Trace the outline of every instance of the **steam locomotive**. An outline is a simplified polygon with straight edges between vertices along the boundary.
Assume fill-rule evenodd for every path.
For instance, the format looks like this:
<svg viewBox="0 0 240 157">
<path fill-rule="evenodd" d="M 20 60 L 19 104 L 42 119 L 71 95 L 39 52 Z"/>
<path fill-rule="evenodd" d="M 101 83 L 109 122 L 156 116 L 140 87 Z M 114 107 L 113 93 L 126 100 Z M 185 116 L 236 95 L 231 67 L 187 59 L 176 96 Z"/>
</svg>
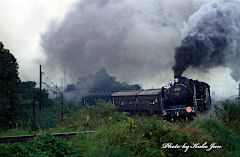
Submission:
<svg viewBox="0 0 240 157">
<path fill-rule="evenodd" d="M 163 105 L 162 113 L 164 117 L 168 120 L 174 119 L 177 118 L 186 118 L 190 120 L 191 120 L 196 116 L 196 112 L 204 113 L 210 110 L 211 108 L 210 86 L 206 83 L 197 81 L 197 80 L 188 79 L 184 77 L 179 77 L 181 78 L 175 78 L 173 83 L 172 83 L 167 87 L 163 88 L 162 93 L 162 107 Z"/>
<path fill-rule="evenodd" d="M 165 120 L 186 119 L 193 120 L 197 112 L 204 113 L 210 110 L 211 108 L 210 86 L 206 83 L 195 80 L 189 79 L 185 77 L 178 77 L 173 80 L 175 81 L 168 84 L 170 85 L 157 89 L 151 89 L 135 91 L 124 91 L 112 92 L 92 93 L 82 98 L 82 105 L 89 105 L 94 104 L 95 100 L 101 99 L 107 102 L 111 102 L 116 106 L 119 111 L 132 113 L 139 114 L 159 114 L 163 116 Z"/>
</svg>

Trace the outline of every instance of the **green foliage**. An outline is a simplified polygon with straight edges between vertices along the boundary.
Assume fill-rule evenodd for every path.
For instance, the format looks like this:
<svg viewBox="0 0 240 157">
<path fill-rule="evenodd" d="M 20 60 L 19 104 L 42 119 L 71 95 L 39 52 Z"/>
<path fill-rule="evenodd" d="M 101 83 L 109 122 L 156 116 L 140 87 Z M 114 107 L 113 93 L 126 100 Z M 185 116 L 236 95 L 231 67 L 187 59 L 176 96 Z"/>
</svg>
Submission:
<svg viewBox="0 0 240 157">
<path fill-rule="evenodd" d="M 102 137 L 100 132 L 93 134 L 77 135 L 75 138 L 70 141 L 70 142 L 72 146 L 80 148 L 82 156 L 87 157 L 92 157 L 96 156 L 101 157 L 121 157 L 123 156 L 130 157 L 134 156 L 132 151 L 128 148 L 126 148 L 119 146 L 109 145 L 105 145 L 103 137 Z"/>
<path fill-rule="evenodd" d="M 15 128 L 11 129 L 2 131 L 0 131 L 0 137 L 5 136 L 13 136 L 24 135 L 31 134 L 31 131 L 25 129 L 19 128 Z"/>
<path fill-rule="evenodd" d="M 75 138 L 70 142 L 73 146 L 81 148 L 83 156 L 107 156 L 108 152 L 115 152 L 114 154 L 118 155 L 118 152 L 131 156 L 142 156 L 146 157 L 159 156 L 165 157 L 172 156 L 180 156 L 199 157 L 216 156 L 220 157 L 231 156 L 237 156 L 240 141 L 239 136 L 221 121 L 211 118 L 205 119 L 201 118 L 192 122 L 188 123 L 173 124 L 164 122 L 158 117 L 138 117 L 132 118 L 120 113 L 114 112 L 110 114 L 101 114 L 107 109 L 91 107 L 91 111 L 85 109 L 81 111 L 83 116 L 86 113 L 94 115 L 97 117 L 96 121 L 101 121 L 96 129 L 97 129 L 97 133 L 88 135 L 82 135 Z M 183 149 L 165 149 L 161 148 L 163 143 L 169 143 L 167 142 L 182 144 L 186 143 L 190 145 L 193 143 L 201 143 L 208 142 L 208 144 L 212 143 L 216 143 L 224 147 L 221 149 L 214 149 L 210 152 L 206 152 L 205 149 L 190 149 L 185 153 Z M 111 118 L 107 118 L 108 115 Z"/>
<path fill-rule="evenodd" d="M 32 101 L 34 98 L 34 101 L 39 102 L 39 88 L 36 88 L 36 83 L 32 81 L 28 81 L 26 82 L 22 82 L 20 83 L 20 87 L 21 101 L 22 105 L 26 105 L 26 104 L 30 106 L 31 106 Z M 52 105 L 52 100 L 49 99 L 48 96 L 49 95 L 47 90 L 46 89 L 42 89 L 42 103 L 43 107 L 42 105 L 43 109 L 44 107 L 48 107 Z"/>
<path fill-rule="evenodd" d="M 169 143 L 169 142 L 173 143 L 184 144 L 184 143 L 191 144 L 191 142 L 188 137 L 184 134 L 176 131 L 167 126 L 167 125 L 157 117 L 151 117 L 150 118 L 134 119 L 130 118 L 127 122 L 120 125 L 111 127 L 103 131 L 103 138 L 106 139 L 106 145 L 112 146 L 112 145 L 116 146 L 120 146 L 126 148 L 130 148 L 134 155 L 139 156 L 153 157 L 158 156 L 197 156 L 196 151 L 194 150 L 189 150 L 186 154 L 183 149 L 161 149 L 163 143 Z"/>
<path fill-rule="evenodd" d="M 95 129 L 104 124 L 111 124 L 115 122 L 112 118 L 116 118 L 121 119 L 121 115 L 123 114 L 118 114 L 114 105 L 110 103 L 106 103 L 102 101 L 98 101 L 96 104 L 96 106 L 87 106 L 83 108 L 76 112 L 70 113 L 67 117 L 64 123 L 65 126 L 72 129 L 73 130 L 91 130 Z"/>
<path fill-rule="evenodd" d="M 224 150 L 223 149 L 224 156 L 230 156 L 234 156 L 235 153 L 239 153 L 238 154 L 240 153 L 239 147 L 240 149 L 240 136 L 230 129 L 230 128 L 220 121 L 216 119 L 210 118 L 206 119 L 204 119 L 200 121 L 199 122 L 199 127 L 205 130 L 207 134 L 208 134 L 214 138 L 215 142 L 216 142 L 221 145 L 222 145 Z"/>
<path fill-rule="evenodd" d="M 96 122 L 102 121 L 94 128 L 97 129 L 97 133 L 88 135 L 81 135 L 73 139 L 70 143 L 75 147 L 81 148 L 83 156 L 108 156 L 108 152 L 115 152 L 116 156 L 120 152 L 126 156 L 140 156 L 148 157 L 163 156 L 161 157 L 175 156 L 186 157 L 184 156 L 195 157 L 193 156 L 199 157 L 216 156 L 220 157 L 231 156 L 236 156 L 239 152 L 238 148 L 239 146 L 239 136 L 223 123 L 215 119 L 199 119 L 189 123 L 169 123 L 164 122 L 158 117 L 139 117 L 131 118 L 124 114 L 115 112 L 106 115 L 102 114 L 106 108 L 91 107 L 91 111 L 87 109 L 81 110 L 82 115 L 86 113 L 97 116 Z M 204 142 L 221 144 L 223 149 L 215 149 L 210 152 L 207 152 L 203 149 L 189 149 L 186 154 L 183 149 L 165 149 L 161 148 L 163 143 L 169 143 L 167 142 L 182 144 L 186 143 L 190 145 L 194 142 L 203 144 Z M 108 115 L 111 118 L 107 118 Z"/>
<path fill-rule="evenodd" d="M 32 100 L 34 95 L 36 91 L 36 83 L 32 81 L 29 81 L 25 82 L 21 82 L 20 87 L 21 95 L 23 100 Z"/>
<path fill-rule="evenodd" d="M 11 157 L 11 150 L 10 149 L 11 145 L 1 144 L 0 145 L 0 156 L 3 157 Z"/>
<path fill-rule="evenodd" d="M 178 131 L 183 133 L 187 135 L 191 140 L 192 141 L 196 143 L 202 143 L 206 142 L 211 143 L 215 142 L 212 136 L 207 133 L 206 131 L 199 127 L 199 123 L 204 119 L 198 119 L 193 121 L 192 121 L 189 123 L 182 123 L 182 122 L 170 124 L 171 127 Z"/>
<path fill-rule="evenodd" d="M 60 139 L 54 137 L 50 135 L 46 134 L 38 137 L 33 141 L 30 141 L 26 143 L 19 143 L 11 145 L 0 145 L 0 154 L 4 157 L 52 157 L 78 157 L 80 153 L 78 149 L 73 148 L 70 146 L 64 141 Z"/>
<path fill-rule="evenodd" d="M 31 81 L 21 82 L 18 76 L 18 66 L 17 61 L 13 55 L 8 50 L 4 48 L 1 42 L 0 43 L 0 88 L 0 129 L 20 126 L 26 128 L 31 126 L 32 112 L 32 104 L 33 98 L 35 102 L 39 101 L 39 89 L 36 88 L 36 83 Z M 48 98 L 48 93 L 44 88 L 42 91 L 42 97 L 43 107 L 50 107 L 48 111 L 49 115 L 44 111 L 38 114 L 44 121 L 39 120 L 40 127 L 51 127 L 56 126 L 56 118 L 57 114 L 53 114 L 58 112 L 51 106 L 55 103 Z M 41 116 L 45 112 L 45 116 Z"/>
<path fill-rule="evenodd" d="M 223 102 L 219 105 L 214 107 L 217 109 L 215 110 L 216 114 L 224 123 L 228 125 L 236 131 L 240 133 L 240 103 L 237 101 L 233 101 L 227 100 Z"/>
<path fill-rule="evenodd" d="M 97 156 L 101 156 L 99 155 L 104 154 L 104 147 L 101 143 L 101 142 L 96 134 L 94 134 L 88 135 L 90 134 L 83 135 L 79 134 L 81 135 L 78 135 L 70 141 L 70 144 L 75 147 L 78 147 L 81 151 L 82 156 L 86 157 Z"/>
<path fill-rule="evenodd" d="M 60 118 L 60 105 L 58 102 L 50 101 L 52 100 L 47 100 L 48 102 L 48 106 L 47 107 L 43 107 L 42 110 L 39 110 L 37 105 L 36 107 L 36 119 L 39 130 L 40 129 L 57 127 L 58 124 L 59 126 Z M 19 119 L 19 122 L 14 122 L 20 127 L 27 129 L 31 129 L 32 119 L 32 101 L 30 100 L 27 102 L 26 100 L 24 104 L 22 104 L 22 108 L 21 119 Z"/>
<path fill-rule="evenodd" d="M 19 126 L 20 125 L 25 128 L 31 128 L 32 116 L 32 102 L 34 98 L 34 100 L 36 104 L 36 114 L 38 126 L 38 128 L 43 128 L 41 129 L 55 127 L 59 124 L 60 120 L 60 102 L 56 101 L 54 101 L 48 98 L 48 91 L 44 89 L 42 91 L 42 110 L 39 110 L 39 106 L 37 102 L 39 102 L 39 88 L 36 88 L 36 83 L 31 81 L 26 81 L 28 82 L 22 82 L 20 83 L 21 97 L 22 112 Z M 66 111 L 67 109 L 65 106 L 64 110 Z"/>
<path fill-rule="evenodd" d="M 105 151 L 105 156 L 110 157 L 133 157 L 134 155 L 133 153 L 129 148 L 117 146 L 109 146 Z"/>
<path fill-rule="evenodd" d="M 58 139 L 52 139 L 53 137 L 49 135 L 45 135 L 44 137 L 34 141 L 28 142 L 26 144 L 0 145 L 0 156 L 5 153 L 10 156 L 18 154 L 20 156 L 60 156 L 64 154 L 64 156 L 79 156 L 90 157 L 94 156 L 105 157 L 119 157 L 123 156 L 130 157 L 171 157 L 175 156 L 182 157 L 226 157 L 239 156 L 240 140 L 240 135 L 227 125 L 227 122 L 223 122 L 215 118 L 199 118 L 191 122 L 171 123 L 162 121 L 160 117 L 155 116 L 147 117 L 131 117 L 125 113 L 116 112 L 115 107 L 111 104 L 99 101 L 96 106 L 87 106 L 78 111 L 68 114 L 64 123 L 55 128 L 40 131 L 44 133 L 89 130 L 96 130 L 96 133 L 80 134 L 69 141 L 67 143 Z M 194 143 L 198 143 L 203 144 L 204 142 L 213 143 L 217 143 L 217 145 L 222 145 L 223 149 L 214 149 L 210 152 L 206 152 L 205 149 L 189 149 L 186 153 L 183 148 L 175 149 L 162 148 L 163 143 L 172 143 L 181 145 L 185 143 L 191 145 Z"/>
<path fill-rule="evenodd" d="M 13 126 L 15 121 L 18 117 L 19 112 L 20 113 L 18 109 L 20 108 L 19 103 L 19 84 L 20 80 L 18 76 L 18 66 L 17 62 L 15 58 L 9 51 L 9 50 L 5 49 L 2 43 L 0 41 L 0 88 L 0 127 Z"/>
<path fill-rule="evenodd" d="M 214 137 L 220 144 L 225 145 L 229 148 L 235 149 L 235 148 L 240 146 L 240 137 L 228 127 L 219 121 L 219 120 L 211 118 L 209 118 L 201 121 L 199 121 L 199 127 L 204 129 L 207 133 Z"/>
<path fill-rule="evenodd" d="M 49 102 L 49 107 L 46 107 L 42 109 L 42 110 L 37 113 L 37 115 L 38 127 L 43 129 L 46 128 L 50 128 L 57 127 L 60 123 L 60 105 L 58 103 L 54 102 Z"/>
<path fill-rule="evenodd" d="M 207 156 L 206 153 L 202 152 L 192 149 L 185 153 L 183 149 L 161 149 L 163 143 L 168 142 L 182 144 L 186 143 L 191 144 L 191 140 L 188 138 L 186 134 L 177 131 L 173 129 L 166 123 L 161 120 L 157 117 L 151 117 L 133 118 L 125 116 L 125 117 L 120 115 L 120 121 L 116 122 L 114 116 L 107 121 L 115 121 L 115 123 L 111 123 L 111 125 L 105 124 L 98 127 L 97 132 L 93 134 L 83 135 L 79 135 L 69 142 L 75 147 L 79 147 L 82 151 L 83 156 L 142 156 L 146 157 L 165 156 Z"/>
</svg>

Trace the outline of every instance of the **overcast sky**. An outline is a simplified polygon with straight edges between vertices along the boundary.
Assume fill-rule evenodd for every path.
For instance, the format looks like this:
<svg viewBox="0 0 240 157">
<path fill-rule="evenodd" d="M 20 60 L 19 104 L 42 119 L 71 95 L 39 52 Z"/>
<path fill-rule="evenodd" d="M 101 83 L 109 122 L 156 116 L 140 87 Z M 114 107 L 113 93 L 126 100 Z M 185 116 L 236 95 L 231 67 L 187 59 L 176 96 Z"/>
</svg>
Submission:
<svg viewBox="0 0 240 157">
<path fill-rule="evenodd" d="M 61 22 L 66 14 L 76 6 L 78 0 L 23 0 L 19 1 L 15 0 L 0 0 L 1 9 L 0 10 L 0 39 L 4 44 L 14 55 L 17 59 L 19 64 L 20 76 L 22 81 L 29 80 L 38 80 L 39 73 L 38 68 L 39 64 L 43 64 L 44 70 L 47 70 L 45 65 L 46 58 L 46 54 L 40 46 L 41 36 L 53 22 L 55 24 Z M 189 15 L 192 11 L 196 11 L 201 5 L 206 3 L 208 0 L 185 0 L 186 4 L 179 3 L 179 8 L 175 0 L 163 0 L 164 7 L 179 11 L 170 12 L 173 19 L 179 20 L 178 21 L 174 21 L 177 25 L 172 32 L 169 32 L 169 36 L 165 41 L 161 41 L 160 45 L 163 44 L 163 50 L 167 48 L 170 51 L 174 51 L 174 46 L 178 46 L 180 39 L 180 35 L 182 24 L 183 22 L 187 21 Z M 185 75 L 194 78 L 208 82 L 216 92 L 215 93 L 219 95 L 226 96 L 237 94 L 237 83 L 231 78 L 229 69 L 223 68 L 210 69 L 210 73 L 206 73 L 191 69 L 186 71 Z M 127 81 L 133 83 L 141 83 L 145 88 L 158 87 L 167 83 L 167 80 L 171 79 L 173 75 L 170 68 L 166 77 L 162 73 L 153 77 L 145 77 L 141 79 L 132 80 L 127 77 L 124 77 L 124 72 L 116 73 L 110 70 L 110 74 L 116 76 L 121 81 Z M 170 41 L 174 44 L 173 47 L 168 47 L 166 42 Z M 59 75 L 63 75 L 56 66 L 55 73 L 56 75 L 59 70 Z M 192 3 L 190 9 L 184 6 L 189 4 Z M 140 31 L 144 31 L 143 27 L 137 27 Z M 54 82 L 60 82 L 59 78 L 55 78 Z M 161 45 L 155 48 L 161 49 Z M 151 3 L 146 7 L 151 7 Z M 182 10 L 187 9 L 187 13 Z M 167 30 L 159 30 L 163 32 Z M 142 44 L 141 43 L 132 43 L 135 44 Z M 149 18 L 147 16 L 143 18 Z M 137 37 L 134 34 L 133 37 Z M 156 39 L 158 36 L 154 36 Z"/>
<path fill-rule="evenodd" d="M 38 63 L 44 62 L 45 56 L 41 49 L 39 45 L 40 35 L 45 31 L 47 27 L 51 22 L 53 20 L 57 21 L 62 19 L 69 8 L 76 0 L 22 0 L 18 1 L 14 0 L 0 0 L 0 7 L 1 5 L 0 14 L 0 40 L 4 43 L 5 47 L 9 49 L 14 55 L 18 60 L 20 72 L 20 76 L 22 80 L 35 80 L 38 76 Z"/>
</svg>

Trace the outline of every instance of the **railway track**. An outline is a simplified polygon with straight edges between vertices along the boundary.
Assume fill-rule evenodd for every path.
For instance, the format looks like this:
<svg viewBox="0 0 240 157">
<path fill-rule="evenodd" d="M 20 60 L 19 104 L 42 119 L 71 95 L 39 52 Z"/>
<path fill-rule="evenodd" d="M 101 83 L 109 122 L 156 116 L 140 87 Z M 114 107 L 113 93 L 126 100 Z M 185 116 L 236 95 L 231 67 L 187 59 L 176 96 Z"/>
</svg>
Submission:
<svg viewBox="0 0 240 157">
<path fill-rule="evenodd" d="M 24 142 L 32 140 L 38 136 L 42 135 L 41 134 L 37 134 L 35 135 L 26 135 L 12 136 L 8 136 L 0 137 L 0 144 L 14 143 L 19 142 Z M 65 139 L 69 139 L 78 134 L 84 134 L 93 133 L 96 131 L 82 131 L 80 132 L 72 132 L 58 133 L 54 133 L 50 134 L 52 135 L 59 138 Z"/>
</svg>

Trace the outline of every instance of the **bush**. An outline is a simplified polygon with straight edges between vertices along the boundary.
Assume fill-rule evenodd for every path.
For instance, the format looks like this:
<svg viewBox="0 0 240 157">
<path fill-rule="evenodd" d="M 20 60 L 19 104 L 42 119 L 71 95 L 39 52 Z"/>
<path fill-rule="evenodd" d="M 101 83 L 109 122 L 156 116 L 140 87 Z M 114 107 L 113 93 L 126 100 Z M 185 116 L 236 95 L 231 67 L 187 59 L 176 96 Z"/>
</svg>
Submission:
<svg viewBox="0 0 240 157">
<path fill-rule="evenodd" d="M 75 112 L 68 114 L 67 118 L 64 123 L 65 126 L 72 129 L 73 130 L 93 130 L 98 128 L 99 126 L 112 123 L 111 119 L 114 117 L 122 119 L 121 118 L 121 114 L 117 113 L 116 110 L 115 106 L 113 104 L 104 102 L 99 100 L 95 106 L 87 106 L 83 108 L 77 112 Z"/>
<path fill-rule="evenodd" d="M 151 157 L 161 157 L 176 156 L 193 157 L 210 156 L 204 150 L 190 149 L 186 152 L 184 152 L 184 149 L 162 149 L 163 142 L 164 143 L 172 142 L 170 143 L 181 145 L 185 143 L 192 146 L 192 141 L 196 141 L 199 142 L 198 139 L 190 138 L 189 134 L 172 126 L 172 124 L 167 122 L 163 122 L 160 117 L 153 116 L 151 117 L 137 117 L 133 118 L 124 113 L 120 113 L 116 112 L 114 108 L 105 106 L 108 105 L 104 103 L 98 106 L 93 106 L 87 107 L 83 109 L 79 112 L 74 114 L 74 118 L 73 118 L 68 122 L 75 122 L 76 126 L 85 126 L 87 129 L 86 121 L 93 126 L 97 131 L 96 133 L 84 135 L 79 135 L 74 138 L 70 142 L 73 146 L 81 149 L 82 155 L 86 157 L 97 156 L 101 156 L 105 157 L 112 156 L 128 156 Z M 195 130 L 192 134 L 193 138 L 195 133 L 200 133 L 199 138 L 204 131 L 195 132 L 199 127 L 195 125 Z M 206 135 L 207 136 L 201 140 L 208 139 L 213 139 Z M 89 118 L 87 121 L 87 114 Z M 185 127 L 189 126 L 188 123 Z"/>
<path fill-rule="evenodd" d="M 15 129 L 4 130 L 0 131 L 0 137 L 5 136 L 13 136 L 24 135 L 31 134 L 31 131 L 22 129 L 23 128 L 13 128 Z"/>
<path fill-rule="evenodd" d="M 199 127 L 202 128 L 216 140 L 220 143 L 220 144 L 225 145 L 229 148 L 234 149 L 240 146 L 240 140 L 239 136 L 235 133 L 229 128 L 218 120 L 216 119 L 208 118 L 210 119 L 205 119 L 199 122 Z"/>
<path fill-rule="evenodd" d="M 236 131 L 240 133 L 240 103 L 236 101 L 227 100 L 223 102 L 219 105 L 216 105 L 215 108 L 215 112 L 218 118 L 220 118 L 224 123 L 228 125 Z"/>
<path fill-rule="evenodd" d="M 191 122 L 172 123 L 162 121 L 160 117 L 155 116 L 147 117 L 131 117 L 126 113 L 119 113 L 112 104 L 106 103 L 99 101 L 98 105 L 85 107 L 79 111 L 69 114 L 64 124 L 59 126 L 56 128 L 47 130 L 50 131 L 48 132 L 82 130 L 96 130 L 96 133 L 80 134 L 76 136 L 68 142 L 63 141 L 49 135 L 40 136 L 35 140 L 24 144 L 0 145 L 0 156 L 5 156 L 9 157 L 16 156 L 33 156 L 45 157 L 56 156 L 78 156 L 91 157 L 95 156 L 102 157 L 119 157 L 123 156 L 130 157 L 171 157 L 175 156 L 182 157 L 202 157 L 213 156 L 224 157 L 239 156 L 240 152 L 240 136 L 229 127 L 230 120 L 224 121 L 224 116 L 238 109 L 228 109 L 223 107 L 222 110 L 225 114 L 221 115 L 221 119 L 211 118 L 199 118 Z M 217 145 L 222 145 L 223 149 L 214 149 L 210 152 L 206 152 L 205 149 L 189 149 L 186 153 L 183 148 L 175 149 L 165 149 L 161 147 L 165 143 L 172 143 L 181 145 L 185 143 L 192 146 L 193 142 L 203 144 L 204 142 L 213 143 L 217 143 Z M 237 120 L 237 118 L 232 117 L 230 121 Z"/>
<path fill-rule="evenodd" d="M 0 156 L 3 157 L 11 157 L 11 154 L 9 146 L 10 147 L 9 145 L 1 144 L 0 145 Z"/>
<path fill-rule="evenodd" d="M 204 129 L 204 131 L 208 134 L 213 137 L 218 144 L 222 145 L 223 149 L 222 147 L 223 156 L 236 156 L 233 154 L 240 153 L 240 149 L 239 151 L 240 145 L 240 136 L 231 130 L 230 128 L 220 121 L 216 119 L 208 118 L 209 119 L 205 119 L 198 122 L 200 123 L 198 124 L 200 128 Z"/>
<path fill-rule="evenodd" d="M 42 111 L 36 112 L 38 113 L 37 117 L 38 127 L 41 128 L 51 128 L 55 127 L 59 124 L 60 120 L 60 108 L 58 104 L 56 103 L 52 103 L 52 106 L 46 107 L 41 110 Z"/>
<path fill-rule="evenodd" d="M 129 148 L 117 146 L 110 146 L 105 150 L 106 154 L 105 157 L 132 157 L 134 156 L 133 153 Z"/>
<path fill-rule="evenodd" d="M 176 130 L 182 132 L 188 136 L 191 140 L 192 141 L 196 143 L 205 143 L 203 142 L 213 143 L 214 141 L 213 137 L 210 135 L 204 130 L 200 128 L 198 124 L 203 120 L 201 119 L 197 119 L 199 120 L 195 120 L 189 123 L 175 123 L 171 124 L 171 128 L 172 127 Z"/>
<path fill-rule="evenodd" d="M 109 146 L 114 146 L 123 148 L 131 150 L 135 156 L 153 157 L 170 156 L 182 156 L 186 157 L 199 156 L 195 150 L 189 149 L 187 153 L 184 152 L 184 149 L 162 149 L 163 142 L 164 143 L 172 142 L 174 144 L 178 144 L 180 145 L 185 143 L 190 144 L 192 143 L 190 139 L 184 134 L 176 131 L 172 129 L 165 123 L 157 117 L 151 117 L 149 118 L 135 119 L 129 118 L 127 122 L 120 123 L 119 125 L 111 126 L 107 128 L 102 130 L 101 136 L 104 142 L 104 145 Z"/>
<path fill-rule="evenodd" d="M 69 146 L 65 141 L 61 140 L 50 135 L 46 134 L 38 137 L 34 140 L 26 143 L 18 143 L 11 145 L 0 145 L 0 153 L 2 156 L 9 157 L 68 157 L 66 156 L 76 157 L 80 156 L 80 152 L 79 150 Z"/>
</svg>

